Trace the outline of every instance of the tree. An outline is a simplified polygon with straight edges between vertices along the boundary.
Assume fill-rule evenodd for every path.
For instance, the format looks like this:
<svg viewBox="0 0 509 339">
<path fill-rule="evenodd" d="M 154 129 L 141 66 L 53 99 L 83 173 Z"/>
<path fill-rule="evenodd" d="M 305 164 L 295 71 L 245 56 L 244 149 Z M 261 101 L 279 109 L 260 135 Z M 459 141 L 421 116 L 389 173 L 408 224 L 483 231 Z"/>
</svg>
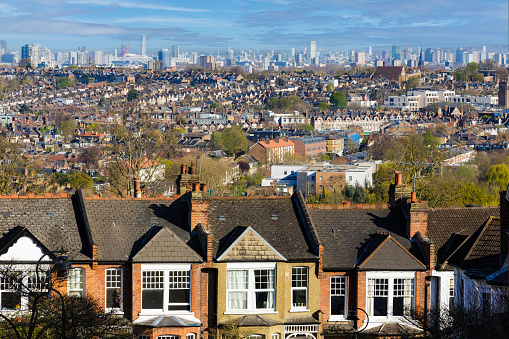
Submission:
<svg viewBox="0 0 509 339">
<path fill-rule="evenodd" d="M 83 74 L 81 77 L 81 82 L 85 84 L 88 84 L 89 83 L 91 79 L 89 75 L 87 74 Z"/>
<path fill-rule="evenodd" d="M 407 88 L 408 90 L 412 90 L 416 88 L 420 83 L 419 78 L 417 76 L 413 76 L 409 78 L 407 82 Z"/>
<path fill-rule="evenodd" d="M 93 181 L 91 177 L 87 174 L 84 172 L 75 172 L 69 175 L 69 182 L 71 187 L 75 189 L 83 189 L 92 190 L 93 188 Z"/>
<path fill-rule="evenodd" d="M 285 82 L 284 79 L 278 77 L 276 81 L 276 84 L 279 86 L 284 86 Z"/>
<path fill-rule="evenodd" d="M 130 102 L 137 99 L 139 96 L 139 94 L 137 90 L 136 90 L 133 85 L 130 90 L 128 92 L 127 97 L 127 101 Z"/>
<path fill-rule="evenodd" d="M 68 87 L 71 86 L 71 80 L 67 77 L 59 77 L 57 81 L 57 87 L 62 88 Z"/>
<path fill-rule="evenodd" d="M 14 193 L 41 193 L 44 187 L 44 179 L 37 179 L 42 169 L 42 164 L 32 158 L 26 157 L 17 146 L 9 143 L 4 137 L 0 137 L 0 195 L 10 195 Z"/>
<path fill-rule="evenodd" d="M 146 115 L 139 111 L 131 109 L 122 113 L 120 122 L 113 127 L 111 131 L 112 139 L 112 146 L 104 151 L 108 160 L 106 165 L 107 167 L 106 176 L 112 193 L 124 197 L 127 195 L 134 196 L 134 187 L 133 178 L 138 177 L 140 180 L 142 193 L 151 192 L 155 194 L 160 194 L 166 191 L 169 182 L 162 180 L 164 175 L 164 154 L 171 145 L 167 143 L 166 135 L 153 132 L 157 129 L 147 120 Z"/>
<path fill-rule="evenodd" d="M 104 131 L 104 128 L 102 124 L 101 123 L 93 122 L 87 126 L 86 131 L 89 131 L 96 132 L 100 133 Z"/>
<path fill-rule="evenodd" d="M 83 147 L 81 157 L 82 155 L 83 162 L 89 166 L 97 166 L 100 158 L 102 154 L 101 148 L 96 146 L 91 147 L 84 148 Z"/>
<path fill-rule="evenodd" d="M 326 90 L 329 92 L 333 92 L 334 91 L 334 87 L 333 83 L 329 82 L 326 86 Z"/>
<path fill-rule="evenodd" d="M 494 184 L 498 186 L 500 190 L 505 190 L 509 183 L 509 167 L 505 163 L 501 163 L 490 167 L 487 173 L 487 183 Z"/>
<path fill-rule="evenodd" d="M 507 68 L 505 67 L 498 67 L 495 72 L 496 76 L 499 81 L 507 81 L 508 79 L 509 72 Z"/>
<path fill-rule="evenodd" d="M 209 107 L 211 111 L 213 111 L 221 106 L 216 102 L 212 102 L 210 105 L 210 107 Z"/>
<path fill-rule="evenodd" d="M 348 104 L 348 100 L 347 102 L 346 96 L 344 92 L 335 92 L 331 95 L 330 100 L 331 104 L 336 107 L 346 107 Z"/>
<path fill-rule="evenodd" d="M 212 147 L 216 149 L 225 151 L 229 156 L 233 156 L 238 153 L 247 150 L 248 145 L 247 138 L 243 130 L 237 125 L 235 125 L 230 128 L 225 128 L 222 132 L 218 131 L 213 132 L 211 139 Z"/>
<path fill-rule="evenodd" d="M 66 282 L 55 277 L 51 279 L 46 278 L 55 275 L 39 270 L 42 266 L 27 268 L 25 264 L 22 269 L 13 264 L 4 266 L 0 274 L 0 279 L 10 287 L 19 298 L 28 299 L 28 304 L 26 308 L 17 311 L 0 313 L 0 338 L 11 339 L 62 338 L 125 338 L 130 337 L 131 329 L 123 318 L 118 316 L 114 311 L 105 311 L 102 302 L 89 295 L 83 297 L 66 295 L 58 290 L 63 289 Z"/>
<path fill-rule="evenodd" d="M 21 113 L 19 114 L 29 113 L 33 112 L 32 111 L 26 103 L 23 103 L 20 108 L 19 112 Z"/>
<path fill-rule="evenodd" d="M 328 111 L 330 108 L 330 104 L 329 104 L 326 102 L 320 102 L 318 106 L 319 110 L 324 111 Z"/>
<path fill-rule="evenodd" d="M 267 109 L 272 110 L 283 112 L 302 111 L 306 111 L 309 107 L 309 105 L 305 103 L 302 99 L 296 96 L 288 96 L 290 97 L 276 98 L 274 97 L 270 99 L 266 106 Z"/>
<path fill-rule="evenodd" d="M 72 120 L 68 119 L 61 122 L 58 128 L 60 134 L 64 139 L 67 143 L 68 142 L 72 139 L 75 134 L 76 136 L 76 130 L 78 127 L 76 123 Z"/>
<path fill-rule="evenodd" d="M 32 63 L 30 58 L 24 58 L 22 59 L 21 59 L 18 65 L 20 67 L 28 69 L 32 69 L 33 67 Z"/>
</svg>

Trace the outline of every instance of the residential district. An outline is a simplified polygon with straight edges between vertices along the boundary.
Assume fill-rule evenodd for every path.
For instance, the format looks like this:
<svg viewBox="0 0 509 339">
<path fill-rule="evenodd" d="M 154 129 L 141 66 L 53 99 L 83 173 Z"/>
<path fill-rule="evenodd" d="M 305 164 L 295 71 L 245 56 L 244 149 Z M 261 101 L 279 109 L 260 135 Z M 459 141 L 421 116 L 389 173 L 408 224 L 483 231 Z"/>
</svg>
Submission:
<svg viewBox="0 0 509 339">
<path fill-rule="evenodd" d="M 486 338 L 506 337 L 508 309 L 509 182 L 507 152 L 509 145 L 509 92 L 505 54 L 484 51 L 402 53 L 397 47 L 378 61 L 357 51 L 352 65 L 320 65 L 314 42 L 305 54 L 308 64 L 277 64 L 283 55 L 263 56 L 263 66 L 239 67 L 240 61 L 221 64 L 212 56 L 201 56 L 200 68 L 149 58 L 142 49 L 143 59 L 80 64 L 80 52 L 72 52 L 59 64 L 39 47 L 19 59 L 2 46 L 5 65 L 0 71 L 1 174 L 0 179 L 0 263 L 12 272 L 34 267 L 46 256 L 46 265 L 60 258 L 51 254 L 63 247 L 72 265 L 62 284 L 43 287 L 61 295 L 92 296 L 102 311 L 125 320 L 123 327 L 135 338 L 181 339 L 214 338 L 287 339 L 353 336 L 360 333 L 374 337 L 417 337 L 450 330 L 453 337 Z M 0 299 L 2 319 L 17 318 L 32 307 L 33 300 L 2 276 Z M 36 288 L 28 273 L 25 286 Z"/>
</svg>

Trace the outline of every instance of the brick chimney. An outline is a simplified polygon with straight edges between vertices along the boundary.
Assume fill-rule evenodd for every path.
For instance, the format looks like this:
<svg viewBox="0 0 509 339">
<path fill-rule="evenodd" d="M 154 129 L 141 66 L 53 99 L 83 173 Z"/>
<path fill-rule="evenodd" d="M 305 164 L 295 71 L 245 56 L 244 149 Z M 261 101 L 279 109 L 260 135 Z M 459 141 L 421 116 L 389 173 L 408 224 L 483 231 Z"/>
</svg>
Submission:
<svg viewBox="0 0 509 339">
<path fill-rule="evenodd" d="M 186 196 L 187 198 L 189 209 L 189 215 L 190 231 L 194 231 L 198 224 L 201 224 L 203 230 L 208 232 L 208 220 L 209 214 L 210 196 L 207 190 L 207 185 L 194 182 L 193 185 L 193 192 L 188 192 Z"/>
<path fill-rule="evenodd" d="M 134 193 L 135 198 L 141 198 L 142 196 L 142 192 L 140 186 L 140 179 L 139 177 L 135 177 L 134 180 Z"/>
<path fill-rule="evenodd" d="M 420 232 L 424 238 L 427 238 L 427 233 L 428 207 L 427 202 L 423 202 L 419 201 L 414 202 L 408 203 L 406 207 L 407 215 L 407 231 L 409 238 L 413 238 L 417 232 Z"/>
</svg>

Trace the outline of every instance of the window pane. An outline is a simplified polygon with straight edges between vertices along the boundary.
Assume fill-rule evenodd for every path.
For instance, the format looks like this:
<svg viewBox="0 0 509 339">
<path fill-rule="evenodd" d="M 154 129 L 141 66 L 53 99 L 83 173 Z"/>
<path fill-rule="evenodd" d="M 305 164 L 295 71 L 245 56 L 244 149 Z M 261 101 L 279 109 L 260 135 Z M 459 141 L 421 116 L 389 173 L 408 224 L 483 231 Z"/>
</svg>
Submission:
<svg viewBox="0 0 509 339">
<path fill-rule="evenodd" d="M 307 290 L 303 289 L 294 289 L 292 295 L 292 302 L 293 300 L 292 306 L 295 307 L 306 307 L 307 305 L 306 301 L 307 302 L 306 298 L 307 294 Z"/>
<path fill-rule="evenodd" d="M 148 289 L 142 291 L 142 309 L 163 309 L 163 289 Z"/>
<path fill-rule="evenodd" d="M 169 303 L 189 303 L 190 299 L 190 290 L 188 289 L 173 289 L 175 290 L 170 290 L 169 297 Z"/>
<path fill-rule="evenodd" d="M 374 300 L 374 316 L 387 316 L 387 304 L 388 298 L 384 297 L 375 297 Z"/>
<path fill-rule="evenodd" d="M 228 308 L 231 309 L 247 309 L 247 292 L 228 292 Z"/>
<path fill-rule="evenodd" d="M 402 297 L 394 297 L 393 300 L 393 315 L 396 316 L 403 316 L 404 314 L 404 298 Z"/>
<path fill-rule="evenodd" d="M 293 267 L 292 270 L 292 287 L 307 287 L 307 267 Z"/>
<path fill-rule="evenodd" d="M 255 279 L 255 289 L 274 289 L 274 270 L 256 270 L 254 271 Z"/>
<path fill-rule="evenodd" d="M 227 289 L 248 289 L 248 271 L 246 270 L 228 270 L 227 273 Z"/>
<path fill-rule="evenodd" d="M 256 309 L 261 309 L 274 308 L 274 292 L 270 291 L 266 291 L 262 292 L 256 292 L 255 295 Z"/>
<path fill-rule="evenodd" d="M 12 291 L 14 292 L 2 292 L 1 295 L 2 310 L 11 310 L 20 309 L 21 305 L 21 292 L 17 291 Z"/>
<path fill-rule="evenodd" d="M 345 315 L 345 297 L 343 296 L 332 296 L 331 299 L 331 315 Z"/>
<path fill-rule="evenodd" d="M 121 304 L 121 292 L 120 288 L 107 288 L 106 291 L 107 304 L 107 308 L 120 308 Z"/>
</svg>

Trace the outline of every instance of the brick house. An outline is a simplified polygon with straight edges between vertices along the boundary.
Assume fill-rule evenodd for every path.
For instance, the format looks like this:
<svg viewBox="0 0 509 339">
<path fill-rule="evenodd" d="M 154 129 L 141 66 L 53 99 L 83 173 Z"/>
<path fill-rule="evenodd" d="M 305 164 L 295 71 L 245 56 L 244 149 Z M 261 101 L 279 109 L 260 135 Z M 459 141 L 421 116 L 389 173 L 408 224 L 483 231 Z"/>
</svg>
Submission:
<svg viewBox="0 0 509 339">
<path fill-rule="evenodd" d="M 325 139 L 321 137 L 305 137 L 303 138 L 291 138 L 290 141 L 294 143 L 295 147 L 295 153 L 302 156 L 307 157 L 313 157 L 327 152 Z"/>
<path fill-rule="evenodd" d="M 282 139 L 278 138 L 274 140 L 260 141 L 255 144 L 249 148 L 249 154 L 257 160 L 261 162 L 262 165 L 273 164 L 277 164 L 282 162 L 290 156 L 293 156 L 295 153 L 295 144 L 291 141 L 286 138 Z"/>
<path fill-rule="evenodd" d="M 493 233 L 498 231 L 506 243 L 507 218 L 498 218 L 498 208 L 430 209 L 412 194 L 410 185 L 403 184 L 399 173 L 390 189 L 390 205 L 362 205 L 350 207 L 331 205 L 306 205 L 300 191 L 286 197 L 230 198 L 208 197 L 206 185 L 200 185 L 193 165 L 188 169 L 183 165 L 177 183 L 177 197 L 172 199 L 146 197 L 118 199 L 86 197 L 79 191 L 73 195 L 20 197 L 16 195 L 0 198 L 0 265 L 35 264 L 44 253 L 64 246 L 75 269 L 70 272 L 67 282 L 61 286 L 61 292 L 76 295 L 91 295 L 98 299 L 106 311 L 112 310 L 133 324 L 133 337 L 141 339 L 193 339 L 215 336 L 230 338 L 236 334 L 255 339 L 289 339 L 295 337 L 314 339 L 331 335 L 342 329 L 349 329 L 346 318 L 349 308 L 362 308 L 370 315 L 368 333 L 393 337 L 420 332 L 401 321 L 401 315 L 413 308 L 429 310 L 451 300 L 450 278 L 455 279 L 452 264 L 462 279 L 472 279 L 464 263 L 473 258 L 459 255 L 472 253 L 464 246 L 480 243 L 493 244 Z M 24 308 L 29 301 L 0 284 L 0 305 L 4 313 Z M 495 252 L 507 253 L 501 242 L 498 248 L 491 246 L 478 253 L 487 258 Z M 505 269 L 498 256 L 499 263 L 487 273 L 493 274 Z M 453 297 L 459 283 L 453 281 Z"/>
</svg>

